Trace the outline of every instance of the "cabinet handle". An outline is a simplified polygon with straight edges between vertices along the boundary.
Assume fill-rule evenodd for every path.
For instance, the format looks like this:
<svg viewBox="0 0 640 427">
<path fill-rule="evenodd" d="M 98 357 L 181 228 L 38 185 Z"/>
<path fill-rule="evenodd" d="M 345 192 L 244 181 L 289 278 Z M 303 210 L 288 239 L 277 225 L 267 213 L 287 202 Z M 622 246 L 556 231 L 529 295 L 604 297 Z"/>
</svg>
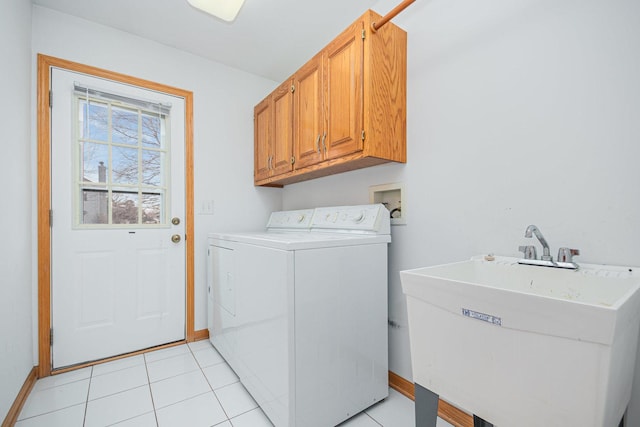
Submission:
<svg viewBox="0 0 640 427">
<path fill-rule="evenodd" d="M 322 137 L 322 146 L 325 153 L 327 152 L 326 142 L 325 144 L 325 142 L 327 133 L 325 131 Z"/>
<path fill-rule="evenodd" d="M 272 156 L 268 156 L 268 170 L 272 170 Z"/>
<path fill-rule="evenodd" d="M 316 145 L 316 150 L 319 154 L 321 152 L 319 144 L 321 136 L 322 135 L 318 134 L 315 145 Z"/>
</svg>

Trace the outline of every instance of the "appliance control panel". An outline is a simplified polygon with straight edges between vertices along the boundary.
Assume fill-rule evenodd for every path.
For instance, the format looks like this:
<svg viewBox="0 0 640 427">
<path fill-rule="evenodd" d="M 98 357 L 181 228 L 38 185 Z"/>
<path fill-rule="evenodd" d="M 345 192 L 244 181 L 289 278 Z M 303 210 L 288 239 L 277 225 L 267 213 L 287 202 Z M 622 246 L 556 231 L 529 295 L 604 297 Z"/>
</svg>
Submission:
<svg viewBox="0 0 640 427">
<path fill-rule="evenodd" d="M 314 209 L 305 209 L 303 210 L 283 211 L 273 212 L 270 217 L 267 226 L 268 229 L 287 229 L 306 230 L 310 229 L 314 212 Z"/>
<path fill-rule="evenodd" d="M 327 207 L 312 209 L 272 212 L 267 225 L 267 230 L 316 231 L 365 234 L 390 234 L 390 218 L 389 211 L 381 204 L 372 204 L 368 205 Z"/>
<path fill-rule="evenodd" d="M 373 204 L 371 205 L 348 206 L 316 208 L 311 225 L 312 229 L 327 231 L 380 234 L 389 234 L 389 212 L 382 204 Z"/>
</svg>

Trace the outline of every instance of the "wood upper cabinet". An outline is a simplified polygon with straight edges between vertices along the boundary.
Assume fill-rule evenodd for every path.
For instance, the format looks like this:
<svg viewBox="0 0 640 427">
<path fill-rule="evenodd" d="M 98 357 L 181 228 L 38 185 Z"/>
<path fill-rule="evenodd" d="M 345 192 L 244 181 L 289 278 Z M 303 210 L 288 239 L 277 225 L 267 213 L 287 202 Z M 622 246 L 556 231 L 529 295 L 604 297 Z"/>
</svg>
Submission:
<svg viewBox="0 0 640 427">
<path fill-rule="evenodd" d="M 270 105 L 271 101 L 271 96 L 269 96 L 254 107 L 254 178 L 255 182 L 268 179 L 271 173 L 271 127 L 271 119 L 272 109 Z"/>
<path fill-rule="evenodd" d="M 292 158 L 293 130 L 292 126 L 293 114 L 293 98 L 292 81 L 288 80 L 277 88 L 272 94 L 273 102 L 273 109 L 272 120 L 273 126 L 272 175 L 279 175 L 292 170 Z"/>
<path fill-rule="evenodd" d="M 279 186 L 392 161 L 406 163 L 406 32 L 389 22 L 374 33 L 371 29 L 371 23 L 382 17 L 369 10 L 344 31 L 263 101 L 255 107 L 255 184 Z"/>
<path fill-rule="evenodd" d="M 337 158 L 354 152 L 361 151 L 363 146 L 361 137 L 363 112 L 362 83 L 363 41 L 362 36 L 363 24 L 360 20 L 347 29 L 328 46 L 294 74 L 295 93 L 294 98 L 295 109 L 294 118 L 294 153 L 296 170 L 330 159 Z"/>
<path fill-rule="evenodd" d="M 293 122 L 294 136 L 294 154 L 295 162 L 294 167 L 298 169 L 321 162 L 324 158 L 324 152 L 323 143 L 326 139 L 323 100 L 323 53 L 320 52 L 299 70 L 294 74 L 294 118 Z"/>
<path fill-rule="evenodd" d="M 291 125 L 293 118 L 293 104 L 292 81 L 288 80 L 282 84 L 254 108 L 254 181 L 257 182 L 292 171 L 292 158 L 293 130 Z"/>
<path fill-rule="evenodd" d="M 326 159 L 332 159 L 363 150 L 362 134 L 363 128 L 363 54 L 364 41 L 363 36 L 364 22 L 360 20 L 353 24 L 325 48 L 325 82 L 326 140 Z"/>
</svg>

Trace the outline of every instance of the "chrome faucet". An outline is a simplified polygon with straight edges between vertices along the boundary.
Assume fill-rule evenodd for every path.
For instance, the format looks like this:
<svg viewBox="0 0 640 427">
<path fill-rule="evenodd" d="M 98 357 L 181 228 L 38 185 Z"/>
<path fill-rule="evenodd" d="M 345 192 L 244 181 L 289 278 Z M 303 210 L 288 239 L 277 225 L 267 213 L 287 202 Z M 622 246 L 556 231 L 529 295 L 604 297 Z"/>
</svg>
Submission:
<svg viewBox="0 0 640 427">
<path fill-rule="evenodd" d="M 543 248 L 543 253 L 541 259 L 545 261 L 552 261 L 552 257 L 550 254 L 550 250 L 549 245 L 537 226 L 533 225 L 529 225 L 525 232 L 525 238 L 531 238 L 533 233 L 539 241 Z"/>
<path fill-rule="evenodd" d="M 535 247 L 531 245 L 527 246 L 520 246 L 519 250 L 524 252 L 524 258 L 519 260 L 518 263 L 522 264 L 542 266 L 562 268 L 577 270 L 579 268 L 578 264 L 573 261 L 573 256 L 579 255 L 580 251 L 576 249 L 572 249 L 564 247 L 559 249 L 557 261 L 553 261 L 550 251 L 549 245 L 537 226 L 533 225 L 529 225 L 525 232 L 525 238 L 531 238 L 534 234 L 544 249 L 541 259 L 537 259 Z"/>
</svg>

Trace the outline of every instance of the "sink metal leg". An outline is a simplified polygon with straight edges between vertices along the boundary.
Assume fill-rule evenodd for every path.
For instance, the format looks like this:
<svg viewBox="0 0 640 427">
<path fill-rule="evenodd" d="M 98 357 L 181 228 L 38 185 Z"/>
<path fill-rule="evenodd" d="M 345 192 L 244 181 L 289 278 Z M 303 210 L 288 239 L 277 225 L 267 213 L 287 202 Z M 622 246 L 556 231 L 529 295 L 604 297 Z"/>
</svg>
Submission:
<svg viewBox="0 0 640 427">
<path fill-rule="evenodd" d="M 416 383 L 415 384 L 415 389 L 414 393 L 415 397 L 415 409 L 416 427 L 436 427 L 437 419 L 439 396 L 427 389 Z"/>
<path fill-rule="evenodd" d="M 416 427 L 436 427 L 437 420 L 439 396 L 436 394 L 417 383 L 415 383 L 415 389 L 414 393 L 415 399 L 415 411 Z M 494 427 L 492 424 L 477 416 L 478 415 L 473 415 L 474 427 Z M 618 427 L 625 427 L 625 417 L 623 416 Z"/>
<path fill-rule="evenodd" d="M 415 394 L 415 411 L 416 427 L 436 427 L 437 421 L 439 397 L 438 395 L 417 383 L 415 383 L 414 396 Z M 473 415 L 474 427 L 494 427 L 492 424 L 475 415 Z"/>
<path fill-rule="evenodd" d="M 493 424 L 490 423 L 479 417 L 475 415 L 473 415 L 474 425 L 474 427 L 493 427 Z"/>
</svg>

